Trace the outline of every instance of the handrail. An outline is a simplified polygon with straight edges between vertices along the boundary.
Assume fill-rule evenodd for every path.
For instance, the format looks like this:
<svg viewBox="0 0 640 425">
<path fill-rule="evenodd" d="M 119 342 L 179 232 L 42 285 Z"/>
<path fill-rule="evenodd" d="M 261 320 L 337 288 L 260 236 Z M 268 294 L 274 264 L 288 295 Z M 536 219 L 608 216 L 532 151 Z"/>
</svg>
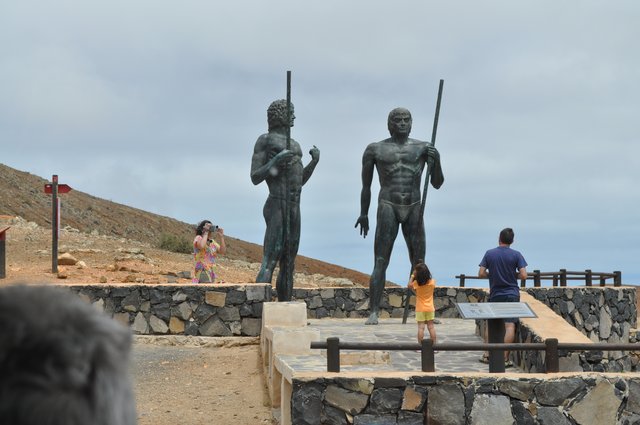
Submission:
<svg viewBox="0 0 640 425">
<path fill-rule="evenodd" d="M 327 349 L 327 372 L 340 372 L 340 350 L 379 350 L 402 351 L 408 350 L 412 351 L 421 350 L 422 372 L 435 372 L 434 351 L 441 351 L 534 351 L 545 351 L 545 373 L 559 373 L 559 350 L 600 351 L 640 351 L 640 343 L 560 343 L 554 338 L 547 338 L 544 343 L 441 343 L 433 344 L 432 339 L 423 339 L 422 344 L 414 343 L 385 343 L 363 342 L 342 342 L 336 337 L 330 337 L 323 341 L 313 341 L 309 344 L 311 349 Z"/>
<path fill-rule="evenodd" d="M 614 287 L 618 287 L 622 285 L 622 275 L 621 271 L 607 272 L 594 272 L 588 269 L 584 271 L 568 271 L 564 268 L 557 272 L 541 272 L 537 270 L 527 273 L 527 279 L 533 279 L 534 287 L 541 287 L 541 280 L 552 280 L 554 287 L 558 286 L 565 287 L 568 280 L 585 280 L 585 286 L 592 286 L 594 279 L 598 279 L 600 287 L 606 286 L 606 280 L 613 279 L 613 283 Z M 460 274 L 454 277 L 459 280 L 459 287 L 465 287 L 465 281 L 470 279 L 475 280 L 483 280 L 488 278 L 475 275 Z M 526 287 L 526 280 L 521 280 L 521 288 Z"/>
</svg>

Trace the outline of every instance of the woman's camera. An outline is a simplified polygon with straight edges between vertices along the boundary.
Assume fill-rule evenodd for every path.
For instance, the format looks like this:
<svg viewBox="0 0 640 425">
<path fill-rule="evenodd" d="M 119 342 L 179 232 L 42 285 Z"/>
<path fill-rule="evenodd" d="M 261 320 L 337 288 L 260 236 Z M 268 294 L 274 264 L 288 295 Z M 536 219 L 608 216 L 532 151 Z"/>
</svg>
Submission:
<svg viewBox="0 0 640 425">
<path fill-rule="evenodd" d="M 209 229 L 210 234 L 211 233 L 214 233 L 218 231 L 219 227 L 218 225 L 214 225 L 212 224 Z"/>
</svg>

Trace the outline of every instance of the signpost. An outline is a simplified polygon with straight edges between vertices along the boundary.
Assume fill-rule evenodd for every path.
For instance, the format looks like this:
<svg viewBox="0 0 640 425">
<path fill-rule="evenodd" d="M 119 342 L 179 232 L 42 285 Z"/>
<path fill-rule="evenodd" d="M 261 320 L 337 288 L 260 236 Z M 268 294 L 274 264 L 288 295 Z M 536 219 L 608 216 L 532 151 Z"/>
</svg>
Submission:
<svg viewBox="0 0 640 425">
<path fill-rule="evenodd" d="M 6 278 L 6 250 L 5 245 L 6 237 L 6 233 L 10 226 L 6 226 L 8 227 L 0 228 L 0 279 Z"/>
<path fill-rule="evenodd" d="M 52 267 L 52 273 L 58 273 L 58 244 L 60 221 L 60 209 L 58 195 L 60 193 L 67 193 L 71 191 L 71 187 L 65 184 L 58 184 L 58 175 L 52 175 L 52 183 L 48 184 L 45 184 L 44 193 L 52 195 Z"/>
<path fill-rule="evenodd" d="M 537 316 L 531 309 L 527 303 L 521 302 L 501 302 L 495 303 L 488 302 L 484 303 L 457 303 L 456 307 L 463 319 L 482 319 L 487 320 L 488 340 L 489 343 L 502 343 L 504 340 L 504 321 L 501 319 L 510 318 L 536 318 Z M 489 350 L 489 373 L 503 373 L 505 370 L 503 350 Z"/>
</svg>

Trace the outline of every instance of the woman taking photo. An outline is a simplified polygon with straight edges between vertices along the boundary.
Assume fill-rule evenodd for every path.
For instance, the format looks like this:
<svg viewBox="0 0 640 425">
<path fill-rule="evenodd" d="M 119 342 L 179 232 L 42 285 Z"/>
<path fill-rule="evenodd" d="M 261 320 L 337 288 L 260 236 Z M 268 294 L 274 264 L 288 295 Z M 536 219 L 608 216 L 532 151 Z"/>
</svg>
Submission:
<svg viewBox="0 0 640 425">
<path fill-rule="evenodd" d="M 196 231 L 196 235 L 193 242 L 195 270 L 191 283 L 215 283 L 216 276 L 215 269 L 216 258 L 220 255 L 224 255 L 226 251 L 226 247 L 223 229 L 217 226 L 213 226 L 209 220 L 204 220 L 198 224 Z M 215 234 L 219 235 L 220 243 L 218 243 L 213 239 Z"/>
</svg>

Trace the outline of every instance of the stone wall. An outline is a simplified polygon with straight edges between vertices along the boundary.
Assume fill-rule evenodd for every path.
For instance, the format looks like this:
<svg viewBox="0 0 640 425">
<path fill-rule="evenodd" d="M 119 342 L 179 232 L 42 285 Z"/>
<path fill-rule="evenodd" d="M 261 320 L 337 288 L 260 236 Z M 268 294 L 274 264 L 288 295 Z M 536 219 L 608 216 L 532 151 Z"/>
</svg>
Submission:
<svg viewBox="0 0 640 425">
<path fill-rule="evenodd" d="M 129 325 L 135 334 L 175 334 L 213 336 L 260 336 L 263 302 L 272 300 L 272 287 L 267 284 L 225 284 L 201 285 L 77 285 L 65 286 L 85 300 L 124 324 Z"/>
<path fill-rule="evenodd" d="M 565 287 L 563 288 L 526 288 L 527 292 L 551 308 L 573 326 L 595 342 L 607 342 L 612 343 L 629 342 L 630 330 L 636 327 L 637 316 L 636 303 L 636 288 L 630 287 Z"/>
<path fill-rule="evenodd" d="M 610 351 L 575 351 L 559 350 L 559 370 L 564 371 L 583 372 L 581 371 L 610 372 L 638 372 L 640 360 L 636 353 L 632 352 Z M 545 355 L 544 351 L 515 351 L 510 353 L 515 362 L 523 371 L 531 373 L 545 373 Z M 521 325 L 517 329 L 516 342 L 531 343 L 529 342 L 538 343 L 544 342 L 542 338 L 526 326 Z"/>
<path fill-rule="evenodd" d="M 567 424 L 632 424 L 640 422 L 640 377 L 621 377 L 592 373 L 578 376 L 570 376 L 534 378 L 520 376 L 504 377 L 415 376 L 408 378 L 294 378 L 292 384 L 291 423 L 301 425 L 331 424 L 340 425 L 383 425 L 390 424 L 417 425 L 425 423 L 454 425 L 481 424 L 502 425 Z"/>
<path fill-rule="evenodd" d="M 293 300 L 306 301 L 308 318 L 366 318 L 369 314 L 369 288 L 336 288 L 310 289 L 294 288 L 293 295 Z M 454 303 L 461 302 L 475 302 L 484 301 L 487 292 L 478 288 L 440 287 L 435 287 L 434 300 L 436 311 L 436 317 L 454 318 L 460 317 Z M 399 318 L 403 316 L 404 309 L 402 302 L 407 290 L 402 287 L 388 287 L 384 289 L 381 305 L 381 318 Z M 414 311 L 414 304 L 410 306 L 410 311 Z"/>
</svg>

